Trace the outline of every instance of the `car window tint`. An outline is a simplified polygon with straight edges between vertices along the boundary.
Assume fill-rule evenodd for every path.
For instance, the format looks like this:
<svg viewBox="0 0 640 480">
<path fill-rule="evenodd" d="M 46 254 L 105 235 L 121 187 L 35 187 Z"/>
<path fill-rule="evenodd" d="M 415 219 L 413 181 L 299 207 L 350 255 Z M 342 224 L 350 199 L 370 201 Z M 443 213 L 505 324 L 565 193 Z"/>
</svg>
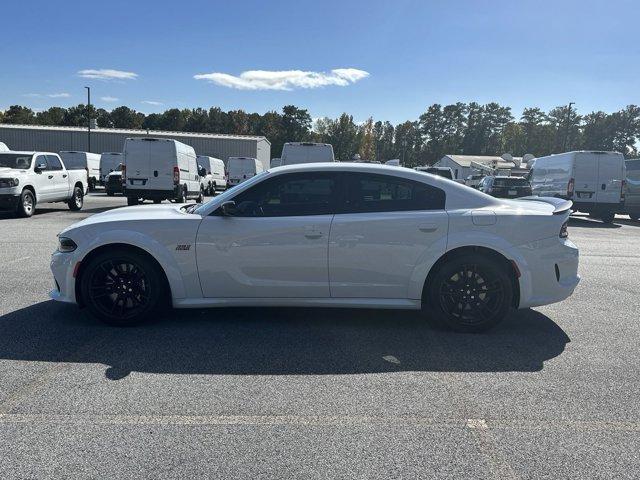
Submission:
<svg viewBox="0 0 640 480">
<path fill-rule="evenodd" d="M 442 189 L 423 183 L 392 176 L 375 174 L 348 174 L 347 195 L 343 213 L 376 212 L 403 211 L 436 210 L 445 209 L 445 194 Z"/>
<path fill-rule="evenodd" d="M 47 170 L 62 170 L 62 165 L 59 159 L 55 156 L 48 155 L 46 156 L 47 160 Z"/>
<path fill-rule="evenodd" d="M 282 175 L 264 181 L 233 198 L 236 203 L 238 216 L 261 217 L 299 216 L 330 214 L 336 211 L 334 207 L 337 193 L 337 181 L 334 175 L 321 172 Z"/>
</svg>

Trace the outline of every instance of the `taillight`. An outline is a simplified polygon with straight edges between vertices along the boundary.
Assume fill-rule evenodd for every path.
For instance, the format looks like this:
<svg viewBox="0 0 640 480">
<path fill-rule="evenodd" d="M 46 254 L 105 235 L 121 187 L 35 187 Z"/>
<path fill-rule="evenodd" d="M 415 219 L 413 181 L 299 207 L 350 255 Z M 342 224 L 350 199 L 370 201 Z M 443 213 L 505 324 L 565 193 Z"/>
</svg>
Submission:
<svg viewBox="0 0 640 480">
<path fill-rule="evenodd" d="M 560 238 L 568 238 L 568 222 L 565 222 L 561 227 L 561 229 L 559 235 Z"/>
<path fill-rule="evenodd" d="M 573 196 L 574 192 L 574 186 L 575 182 L 574 178 L 571 178 L 568 183 L 567 186 L 567 197 L 569 197 Z"/>
<path fill-rule="evenodd" d="M 125 185 L 126 183 L 126 166 L 124 165 L 122 165 L 121 172 L 121 179 L 122 185 Z"/>
<path fill-rule="evenodd" d="M 179 167 L 175 166 L 173 168 L 173 181 L 174 185 L 178 185 L 180 181 L 180 172 Z"/>
<path fill-rule="evenodd" d="M 625 200 L 625 194 L 626 180 L 623 179 L 621 183 L 621 193 L 620 197 L 622 202 L 626 201 Z"/>
</svg>

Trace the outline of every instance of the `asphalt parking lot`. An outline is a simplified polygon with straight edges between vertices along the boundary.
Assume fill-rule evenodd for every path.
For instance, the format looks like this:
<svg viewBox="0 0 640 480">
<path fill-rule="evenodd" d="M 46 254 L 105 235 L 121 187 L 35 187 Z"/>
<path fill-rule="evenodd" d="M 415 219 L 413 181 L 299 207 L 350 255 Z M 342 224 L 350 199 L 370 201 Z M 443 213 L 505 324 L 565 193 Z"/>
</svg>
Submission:
<svg viewBox="0 0 640 480">
<path fill-rule="evenodd" d="M 573 297 L 559 304 L 514 313 L 500 327 L 485 335 L 461 335 L 433 329 L 417 315 L 408 312 L 280 309 L 228 309 L 170 312 L 153 325 L 122 330 L 103 326 L 75 307 L 54 303 L 46 298 L 52 284 L 48 264 L 59 230 L 83 217 L 127 203 L 122 197 L 87 196 L 82 212 L 71 212 L 64 206 L 44 205 L 31 220 L 0 215 L 0 478 L 154 478 L 161 477 L 254 478 L 546 478 L 639 478 L 640 472 L 640 225 L 620 216 L 612 226 L 579 215 L 570 221 L 569 236 L 581 249 L 581 282 Z"/>
</svg>

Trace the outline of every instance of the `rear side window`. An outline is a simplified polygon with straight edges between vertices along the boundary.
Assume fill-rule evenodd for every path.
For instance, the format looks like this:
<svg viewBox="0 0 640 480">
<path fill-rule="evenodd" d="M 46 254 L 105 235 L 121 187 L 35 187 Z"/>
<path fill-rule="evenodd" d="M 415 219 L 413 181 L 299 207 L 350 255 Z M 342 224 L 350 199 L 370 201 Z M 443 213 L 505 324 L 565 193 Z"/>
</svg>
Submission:
<svg viewBox="0 0 640 480">
<path fill-rule="evenodd" d="M 506 179 L 496 179 L 495 182 L 495 186 L 529 186 L 529 182 L 526 179 L 522 178 L 510 178 Z"/>
<path fill-rule="evenodd" d="M 46 155 L 47 163 L 47 170 L 51 170 L 53 171 L 58 170 L 62 170 L 62 165 L 58 157 L 50 155 Z"/>
<path fill-rule="evenodd" d="M 346 196 L 343 213 L 385 212 L 400 211 L 441 210 L 445 208 L 446 193 L 441 189 L 424 183 L 387 175 L 371 174 L 356 174 L 352 173 L 347 175 Z"/>
<path fill-rule="evenodd" d="M 268 217 L 322 215 L 334 213 L 338 186 L 335 175 L 321 172 L 307 173 L 299 173 L 282 175 L 266 180 L 234 197 L 238 213 L 237 216 L 252 217 Z"/>
</svg>

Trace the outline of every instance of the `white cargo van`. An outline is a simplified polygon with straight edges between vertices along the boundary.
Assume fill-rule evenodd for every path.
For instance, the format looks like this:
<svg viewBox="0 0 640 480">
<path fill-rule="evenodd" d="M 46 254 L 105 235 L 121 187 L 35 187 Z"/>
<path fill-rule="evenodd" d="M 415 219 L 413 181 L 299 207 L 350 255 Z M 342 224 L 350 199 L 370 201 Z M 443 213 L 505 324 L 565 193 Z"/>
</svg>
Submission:
<svg viewBox="0 0 640 480">
<path fill-rule="evenodd" d="M 111 172 L 120 170 L 117 167 L 124 162 L 124 158 L 122 153 L 116 152 L 103 152 L 100 157 L 100 184 L 105 186 L 106 182 L 106 178 Z"/>
<path fill-rule="evenodd" d="M 307 142 L 289 142 L 284 144 L 281 156 L 281 165 L 288 165 L 304 163 L 334 162 L 335 160 L 332 144 Z"/>
<path fill-rule="evenodd" d="M 225 170 L 225 165 L 223 160 L 214 157 L 206 156 L 197 156 L 197 162 L 199 167 L 203 167 L 206 171 L 206 175 L 204 179 L 200 178 L 207 194 L 213 195 L 217 192 L 220 192 L 226 190 L 227 184 Z"/>
<path fill-rule="evenodd" d="M 202 198 L 200 187 L 200 181 L 195 152 L 192 147 L 172 139 L 156 138 L 145 138 L 126 138 L 124 146 L 124 165 L 123 174 L 124 192 L 127 197 L 129 205 L 136 205 L 141 200 L 153 200 L 155 204 L 168 199 L 182 204 L 188 199 L 192 198 L 200 202 Z"/>
<path fill-rule="evenodd" d="M 565 198 L 573 201 L 575 211 L 585 212 L 600 218 L 607 223 L 613 221 L 616 213 L 624 211 L 624 194 L 625 166 L 623 154 L 615 152 L 593 151 L 577 151 L 537 158 L 529 174 L 533 195 Z"/>
<path fill-rule="evenodd" d="M 270 168 L 274 168 L 278 167 L 282 165 L 282 161 L 281 158 L 272 158 L 270 162 Z"/>
<path fill-rule="evenodd" d="M 93 153 L 80 151 L 61 151 L 60 155 L 68 169 L 87 169 L 89 190 L 92 191 L 100 181 L 100 173 L 101 175 L 100 165 L 101 155 Z"/>
<path fill-rule="evenodd" d="M 229 186 L 235 186 L 254 176 L 263 171 L 262 163 L 255 158 L 249 157 L 228 157 L 227 168 L 228 176 L 227 180 Z"/>
</svg>

